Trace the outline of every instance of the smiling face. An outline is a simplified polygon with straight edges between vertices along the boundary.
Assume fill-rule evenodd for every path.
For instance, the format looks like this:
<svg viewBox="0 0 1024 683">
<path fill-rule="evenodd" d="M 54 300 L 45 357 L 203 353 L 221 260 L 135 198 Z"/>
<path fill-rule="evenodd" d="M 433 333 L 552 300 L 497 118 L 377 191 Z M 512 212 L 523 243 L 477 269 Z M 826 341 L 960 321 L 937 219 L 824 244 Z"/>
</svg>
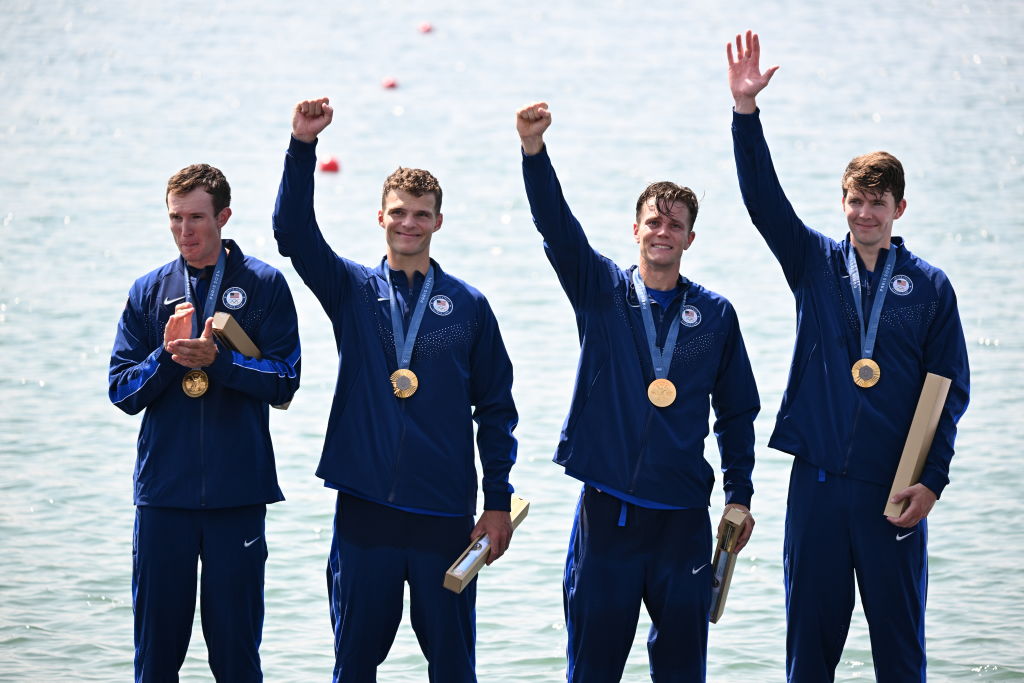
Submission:
<svg viewBox="0 0 1024 683">
<path fill-rule="evenodd" d="M 894 221 L 901 217 L 906 207 L 906 199 L 896 201 L 891 191 L 880 193 L 850 188 L 843 198 L 843 207 L 846 215 L 852 243 L 858 248 L 874 250 L 888 247 L 891 240 Z"/>
<path fill-rule="evenodd" d="M 691 230 L 692 220 L 689 208 L 681 202 L 674 202 L 668 206 L 663 206 L 665 213 L 658 210 L 656 198 L 651 198 L 641 208 L 637 222 L 633 228 L 635 239 L 640 248 L 640 262 L 655 270 L 668 270 L 678 272 L 683 251 L 689 248 L 695 238 L 695 233 Z"/>
<path fill-rule="evenodd" d="M 418 266 L 429 262 L 429 248 L 432 235 L 441 227 L 443 216 L 436 212 L 435 196 L 431 193 L 416 196 L 403 190 L 392 189 L 387 192 L 384 198 L 383 207 L 378 215 L 378 223 L 385 231 L 389 261 L 393 267 Z"/>
<path fill-rule="evenodd" d="M 203 188 L 197 188 L 183 194 L 169 193 L 166 198 L 171 232 L 179 251 L 189 265 L 196 267 L 204 267 L 216 264 L 221 251 L 221 229 L 231 215 L 231 209 L 226 207 L 216 214 L 212 195 Z"/>
</svg>

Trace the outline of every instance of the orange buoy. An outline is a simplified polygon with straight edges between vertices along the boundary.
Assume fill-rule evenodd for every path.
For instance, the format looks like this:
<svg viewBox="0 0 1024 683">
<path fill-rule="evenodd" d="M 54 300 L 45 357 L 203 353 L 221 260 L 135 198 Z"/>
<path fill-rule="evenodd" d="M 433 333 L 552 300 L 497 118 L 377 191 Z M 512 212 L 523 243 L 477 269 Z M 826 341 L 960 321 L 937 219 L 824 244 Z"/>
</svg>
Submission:
<svg viewBox="0 0 1024 683">
<path fill-rule="evenodd" d="M 319 167 L 321 172 L 336 173 L 340 171 L 340 163 L 335 156 L 330 156 L 327 160 L 320 162 Z"/>
<path fill-rule="evenodd" d="M 397 88 L 398 84 L 396 79 L 389 77 L 382 79 L 381 84 L 383 88 L 388 89 L 393 89 Z"/>
<path fill-rule="evenodd" d="M 419 26 L 419 31 L 422 33 L 429 33 L 433 31 L 433 25 L 429 22 L 422 22 Z"/>
</svg>

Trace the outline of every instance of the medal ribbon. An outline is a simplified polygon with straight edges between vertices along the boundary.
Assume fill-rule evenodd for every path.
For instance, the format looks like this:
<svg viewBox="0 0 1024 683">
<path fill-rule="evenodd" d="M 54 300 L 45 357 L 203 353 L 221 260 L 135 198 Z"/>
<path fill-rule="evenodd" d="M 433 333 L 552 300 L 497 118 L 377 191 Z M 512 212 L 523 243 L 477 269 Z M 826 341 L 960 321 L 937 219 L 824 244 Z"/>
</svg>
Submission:
<svg viewBox="0 0 1024 683">
<path fill-rule="evenodd" d="M 226 262 L 225 250 L 222 247 L 212 276 L 203 311 L 196 311 L 192 318 L 192 338 L 198 338 L 200 327 L 205 326 L 205 320 L 215 312 L 216 302 L 222 283 Z M 185 300 L 194 305 L 195 297 L 192 290 L 187 263 L 182 258 L 185 284 Z"/>
<path fill-rule="evenodd" d="M 632 278 L 637 297 L 640 303 L 644 325 L 656 379 L 663 379 L 667 377 L 680 326 L 677 321 L 673 321 L 666 338 L 664 347 L 660 349 L 656 346 L 657 335 L 650 303 L 646 287 L 639 273 L 639 268 L 635 268 L 632 274 Z M 685 308 L 688 293 L 688 289 L 684 291 L 680 312 Z"/>
<path fill-rule="evenodd" d="M 861 284 L 855 249 L 851 242 L 848 247 L 847 260 L 847 265 L 855 308 L 858 316 L 861 347 L 861 357 L 870 359 L 873 353 L 883 304 L 895 264 L 896 246 L 890 243 L 880 282 L 876 292 L 869 319 L 865 322 L 861 293 Z"/>
<path fill-rule="evenodd" d="M 389 302 L 398 367 L 403 370 L 409 368 L 412 353 L 419 327 L 425 311 L 432 289 L 434 281 L 434 274 L 432 264 L 427 273 L 414 309 L 407 334 L 403 334 L 403 317 L 400 311 L 388 267 L 387 276 L 389 288 Z"/>
</svg>

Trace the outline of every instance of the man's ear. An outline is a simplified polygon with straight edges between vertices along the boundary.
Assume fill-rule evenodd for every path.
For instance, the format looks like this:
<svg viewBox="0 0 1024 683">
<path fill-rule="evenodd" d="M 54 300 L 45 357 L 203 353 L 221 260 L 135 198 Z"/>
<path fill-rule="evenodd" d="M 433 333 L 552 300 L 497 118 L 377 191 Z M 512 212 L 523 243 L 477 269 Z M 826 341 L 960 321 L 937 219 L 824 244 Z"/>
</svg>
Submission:
<svg viewBox="0 0 1024 683">
<path fill-rule="evenodd" d="M 905 198 L 898 203 L 894 216 L 894 220 L 898 219 L 902 216 L 905 211 L 907 206 L 907 202 Z"/>
<path fill-rule="evenodd" d="M 226 207 L 217 214 L 216 220 L 218 229 L 222 228 L 228 221 L 232 214 L 232 211 L 230 207 Z"/>
</svg>

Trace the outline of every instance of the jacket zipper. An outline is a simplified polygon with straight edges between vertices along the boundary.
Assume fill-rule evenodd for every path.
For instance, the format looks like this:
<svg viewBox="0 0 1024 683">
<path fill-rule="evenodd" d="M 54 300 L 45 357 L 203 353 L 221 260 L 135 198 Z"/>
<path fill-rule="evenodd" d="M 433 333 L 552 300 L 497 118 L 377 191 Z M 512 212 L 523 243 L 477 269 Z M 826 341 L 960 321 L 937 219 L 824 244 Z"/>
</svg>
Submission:
<svg viewBox="0 0 1024 683">
<path fill-rule="evenodd" d="M 642 434 L 637 461 L 631 481 L 628 493 L 634 494 L 638 477 L 644 458 L 647 442 L 647 435 L 653 411 L 653 407 L 648 407 L 646 415 L 645 425 Z"/>
<path fill-rule="evenodd" d="M 647 438 L 654 409 L 648 402 L 645 422 L 640 443 L 638 456 L 630 484 L 630 488 L 627 492 L 631 494 L 635 493 L 636 485 L 643 462 L 647 444 Z M 662 311 L 661 316 L 658 321 L 658 334 L 660 338 L 666 319 L 675 324 L 676 314 L 669 317 L 667 311 Z"/>
<path fill-rule="evenodd" d="M 863 400 L 859 395 L 858 397 L 858 401 L 849 438 L 850 439 L 846 456 L 841 473 L 843 476 L 847 475 L 850 458 L 852 454 L 854 442 L 854 436 L 856 433 L 857 425 L 859 421 L 859 417 Z"/>
<path fill-rule="evenodd" d="M 404 439 L 406 432 L 405 403 L 405 399 L 400 399 L 402 422 L 398 447 L 396 453 L 393 474 L 392 488 L 388 496 L 388 502 L 394 502 L 396 494 L 400 464 L 404 447 Z"/>
<path fill-rule="evenodd" d="M 200 506 L 205 507 L 206 502 L 205 451 L 204 426 L 205 406 L 205 399 L 200 397 L 199 402 L 199 440 L 200 462 L 200 475 L 201 479 L 200 496 Z"/>
</svg>

